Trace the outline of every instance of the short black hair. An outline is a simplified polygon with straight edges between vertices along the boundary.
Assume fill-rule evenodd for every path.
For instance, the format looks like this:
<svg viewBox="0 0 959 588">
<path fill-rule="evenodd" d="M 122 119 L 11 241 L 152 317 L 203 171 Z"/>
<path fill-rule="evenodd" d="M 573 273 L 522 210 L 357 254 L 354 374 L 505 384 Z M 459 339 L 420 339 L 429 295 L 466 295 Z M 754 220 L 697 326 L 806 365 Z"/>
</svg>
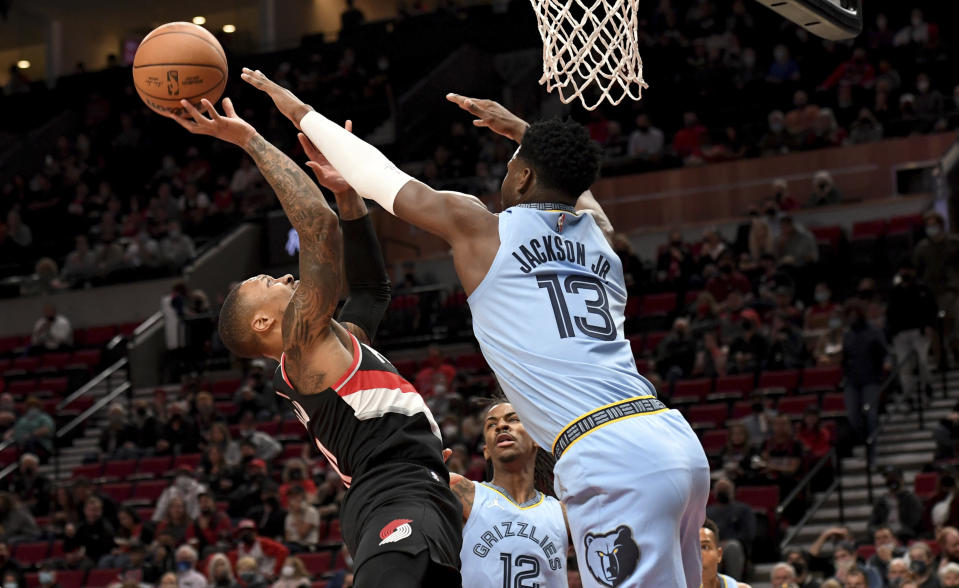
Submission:
<svg viewBox="0 0 959 588">
<path fill-rule="evenodd" d="M 706 529 L 712 532 L 717 546 L 720 544 L 720 535 L 718 526 L 712 519 L 706 518 L 702 526 L 702 528 Z"/>
<path fill-rule="evenodd" d="M 573 121 L 562 121 L 557 118 L 533 123 L 527 129 L 524 134 L 518 156 L 531 164 L 535 171 L 538 183 L 544 187 L 564 194 L 574 201 L 596 181 L 600 170 L 601 151 L 599 145 L 591 140 L 585 127 Z"/>
<path fill-rule="evenodd" d="M 257 343 L 254 335 L 249 328 L 249 309 L 238 294 L 242 283 L 232 287 L 225 298 L 219 314 L 218 325 L 218 334 L 224 345 L 235 355 L 245 358 L 255 357 L 259 355 Z"/>
</svg>

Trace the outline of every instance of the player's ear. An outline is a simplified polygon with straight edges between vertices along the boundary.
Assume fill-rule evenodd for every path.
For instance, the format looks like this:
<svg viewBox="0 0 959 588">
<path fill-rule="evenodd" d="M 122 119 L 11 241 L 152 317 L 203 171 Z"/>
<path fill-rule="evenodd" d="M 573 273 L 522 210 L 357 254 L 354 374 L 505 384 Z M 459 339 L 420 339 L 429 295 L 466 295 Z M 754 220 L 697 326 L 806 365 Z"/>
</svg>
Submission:
<svg viewBox="0 0 959 588">
<path fill-rule="evenodd" d="M 535 177 L 532 167 L 525 165 L 518 169 L 517 173 L 516 190 L 519 194 L 526 194 L 532 187 L 535 181 Z"/>
<path fill-rule="evenodd" d="M 718 563 L 722 563 L 723 554 L 723 550 L 721 546 L 717 545 L 716 549 L 718 557 Z"/>
<path fill-rule="evenodd" d="M 490 460 L 489 452 L 488 450 L 488 446 L 484 443 L 483 450 L 483 454 L 484 460 Z"/>
<path fill-rule="evenodd" d="M 268 332 L 275 322 L 275 318 L 268 313 L 261 309 L 258 309 L 254 314 L 251 326 L 256 333 L 261 334 Z"/>
</svg>

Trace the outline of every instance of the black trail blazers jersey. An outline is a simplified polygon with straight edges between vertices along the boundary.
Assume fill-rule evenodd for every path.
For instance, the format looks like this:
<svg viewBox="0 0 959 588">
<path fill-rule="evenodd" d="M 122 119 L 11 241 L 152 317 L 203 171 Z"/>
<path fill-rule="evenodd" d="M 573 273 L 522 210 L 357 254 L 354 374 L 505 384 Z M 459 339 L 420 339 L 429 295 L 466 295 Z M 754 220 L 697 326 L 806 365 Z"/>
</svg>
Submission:
<svg viewBox="0 0 959 588">
<path fill-rule="evenodd" d="M 418 464 L 437 472 L 446 472 L 442 458 L 442 441 L 440 431 L 428 407 L 413 385 L 400 376 L 394 366 L 379 353 L 349 334 L 353 347 L 353 363 L 335 385 L 315 394 L 299 394 L 286 374 L 283 355 L 272 381 L 278 395 L 290 401 L 297 417 L 312 436 L 316 445 L 340 476 L 347 487 L 366 471 L 379 465 L 401 462 Z"/>
</svg>

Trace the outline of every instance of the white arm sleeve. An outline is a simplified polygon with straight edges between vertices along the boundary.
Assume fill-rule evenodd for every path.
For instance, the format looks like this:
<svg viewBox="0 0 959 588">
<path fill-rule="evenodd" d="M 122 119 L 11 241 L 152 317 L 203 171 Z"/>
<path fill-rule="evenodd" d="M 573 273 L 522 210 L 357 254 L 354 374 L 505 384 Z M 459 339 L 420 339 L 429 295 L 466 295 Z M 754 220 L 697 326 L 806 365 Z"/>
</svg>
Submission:
<svg viewBox="0 0 959 588">
<path fill-rule="evenodd" d="M 401 171 L 377 149 L 315 111 L 311 111 L 301 119 L 299 126 L 304 133 L 360 196 L 373 200 L 393 215 L 393 202 L 397 194 L 404 185 L 412 179 L 409 175 Z"/>
</svg>

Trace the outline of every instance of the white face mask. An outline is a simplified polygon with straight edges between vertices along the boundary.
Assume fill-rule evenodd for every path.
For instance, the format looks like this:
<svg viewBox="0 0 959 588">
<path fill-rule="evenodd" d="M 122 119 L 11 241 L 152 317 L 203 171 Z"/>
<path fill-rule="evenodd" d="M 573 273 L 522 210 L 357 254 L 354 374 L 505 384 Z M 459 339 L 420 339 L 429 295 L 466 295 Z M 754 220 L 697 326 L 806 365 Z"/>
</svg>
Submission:
<svg viewBox="0 0 959 588">
<path fill-rule="evenodd" d="M 284 565 L 282 568 L 282 573 L 283 577 L 287 577 L 288 578 L 293 576 L 295 571 L 294 567 L 290 565 Z"/>
<path fill-rule="evenodd" d="M 941 232 L 941 228 L 935 225 L 931 225 L 926 227 L 926 235 L 931 238 L 935 238 L 939 236 Z"/>
</svg>

